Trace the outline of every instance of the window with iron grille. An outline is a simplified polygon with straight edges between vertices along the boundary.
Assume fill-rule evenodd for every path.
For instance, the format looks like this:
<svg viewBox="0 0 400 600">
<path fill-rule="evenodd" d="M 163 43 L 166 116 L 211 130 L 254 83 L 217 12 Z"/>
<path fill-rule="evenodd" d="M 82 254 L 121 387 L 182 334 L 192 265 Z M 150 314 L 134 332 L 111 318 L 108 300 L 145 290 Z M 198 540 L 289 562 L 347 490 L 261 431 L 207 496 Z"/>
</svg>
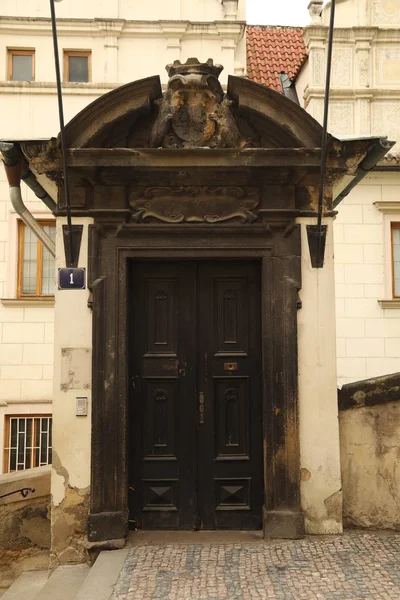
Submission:
<svg viewBox="0 0 400 600">
<path fill-rule="evenodd" d="M 48 415 L 46 416 L 38 416 L 6 416 L 5 448 L 4 453 L 4 472 L 11 472 L 51 464 L 52 460 L 52 417 Z"/>
</svg>

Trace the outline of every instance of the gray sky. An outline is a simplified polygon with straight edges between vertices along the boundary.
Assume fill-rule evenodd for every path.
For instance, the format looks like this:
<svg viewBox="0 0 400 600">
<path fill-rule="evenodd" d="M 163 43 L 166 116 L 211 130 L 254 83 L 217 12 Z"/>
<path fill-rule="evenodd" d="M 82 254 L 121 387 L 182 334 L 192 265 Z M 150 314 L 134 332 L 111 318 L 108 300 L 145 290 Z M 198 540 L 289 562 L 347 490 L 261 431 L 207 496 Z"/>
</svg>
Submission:
<svg viewBox="0 0 400 600">
<path fill-rule="evenodd" d="M 307 8 L 310 0 L 247 0 L 247 22 L 251 24 L 290 25 L 305 25 L 309 23 L 310 17 Z"/>
</svg>

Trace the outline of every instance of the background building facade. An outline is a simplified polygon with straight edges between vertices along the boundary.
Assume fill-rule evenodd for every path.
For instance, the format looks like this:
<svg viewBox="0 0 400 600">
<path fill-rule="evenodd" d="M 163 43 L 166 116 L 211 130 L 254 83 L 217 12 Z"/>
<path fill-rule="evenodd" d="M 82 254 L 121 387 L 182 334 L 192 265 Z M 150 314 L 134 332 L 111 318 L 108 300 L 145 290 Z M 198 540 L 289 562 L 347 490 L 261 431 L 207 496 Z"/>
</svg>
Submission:
<svg viewBox="0 0 400 600">
<path fill-rule="evenodd" d="M 226 83 L 228 74 L 245 75 L 245 1 L 227 0 L 220 2 L 208 0 L 161 2 L 81 2 L 77 0 L 66 0 L 56 5 L 65 117 L 66 123 L 93 100 L 122 84 L 158 73 L 163 83 L 167 81 L 165 64 L 195 56 L 204 62 L 210 57 L 225 67 L 220 80 Z M 0 472 L 51 463 L 50 417 L 52 413 L 54 346 L 54 260 L 18 218 L 10 203 L 8 188 L 4 171 L 0 165 L 0 448 L 5 449 L 4 458 L 0 462 Z M 59 130 L 53 47 L 49 2 L 40 0 L 36 3 L 13 1 L 1 7 L 0 22 L 0 139 L 32 139 L 53 137 Z M 21 190 L 27 207 L 40 220 L 51 236 L 55 236 L 55 221 L 50 211 L 24 184 Z M 40 181 L 46 187 L 46 177 Z"/>
<path fill-rule="evenodd" d="M 338 382 L 342 384 L 400 371 L 400 316 L 399 261 L 400 181 L 397 144 L 379 164 L 337 207 L 338 213 L 334 228 L 336 288 L 337 364 Z M 352 135 L 386 135 L 391 140 L 400 142 L 400 1 L 345 0 L 337 5 L 333 55 L 329 131 L 340 137 Z M 312 24 L 304 30 L 304 41 L 307 48 L 308 58 L 296 80 L 296 87 L 301 104 L 321 123 L 323 118 L 326 52 L 330 11 L 328 3 L 320 17 L 322 1 L 316 0 L 310 5 Z"/>
</svg>

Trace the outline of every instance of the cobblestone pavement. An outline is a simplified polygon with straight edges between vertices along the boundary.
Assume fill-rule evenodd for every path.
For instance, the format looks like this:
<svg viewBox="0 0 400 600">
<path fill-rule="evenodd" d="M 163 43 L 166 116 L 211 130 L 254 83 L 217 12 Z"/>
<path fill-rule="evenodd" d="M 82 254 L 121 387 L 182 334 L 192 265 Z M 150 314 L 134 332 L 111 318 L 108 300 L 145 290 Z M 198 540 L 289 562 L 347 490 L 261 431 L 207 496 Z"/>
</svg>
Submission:
<svg viewBox="0 0 400 600">
<path fill-rule="evenodd" d="M 286 600 L 400 600 L 400 534 L 351 533 L 340 536 L 312 537 L 296 541 L 278 541 L 263 543 L 207 543 L 138 545 L 130 550 L 111 600 L 250 600 L 263 599 Z"/>
</svg>

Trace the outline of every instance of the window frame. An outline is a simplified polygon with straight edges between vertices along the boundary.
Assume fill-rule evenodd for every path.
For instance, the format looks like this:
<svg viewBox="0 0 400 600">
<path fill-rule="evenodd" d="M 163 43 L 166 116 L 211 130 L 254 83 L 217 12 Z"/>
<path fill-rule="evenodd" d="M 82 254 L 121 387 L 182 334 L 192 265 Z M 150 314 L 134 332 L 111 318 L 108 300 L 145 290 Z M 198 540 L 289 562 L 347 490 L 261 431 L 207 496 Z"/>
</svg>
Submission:
<svg viewBox="0 0 400 600">
<path fill-rule="evenodd" d="M 36 455 L 35 451 L 37 447 L 33 445 L 35 438 L 37 424 L 35 423 L 35 419 L 48 419 L 47 444 L 47 457 L 49 460 L 49 450 L 51 450 L 51 461 L 46 463 L 46 465 L 52 465 L 52 455 L 53 445 L 49 445 L 50 437 L 50 428 L 52 433 L 53 414 L 49 413 L 41 413 L 39 414 L 8 414 L 4 416 L 4 433 L 3 456 L 3 473 L 13 473 L 45 465 L 36 465 Z M 10 470 L 9 467 L 11 452 L 11 440 L 10 436 L 11 432 L 11 419 L 33 419 L 32 434 L 32 444 L 30 448 L 31 452 L 30 461 L 30 465 L 24 469 L 20 469 Z M 25 457 L 26 455 L 26 446 L 25 448 Z M 18 461 L 16 465 L 18 468 Z"/>
<path fill-rule="evenodd" d="M 92 79 L 92 50 L 79 50 L 75 49 L 71 50 L 67 49 L 64 49 L 63 54 L 63 82 L 68 83 L 73 83 L 80 84 L 91 83 Z M 69 57 L 88 57 L 88 78 L 87 82 L 79 82 L 71 81 L 69 77 Z"/>
<path fill-rule="evenodd" d="M 391 286 L 391 295 L 393 300 L 400 300 L 400 294 L 396 295 L 395 285 L 395 281 L 394 246 L 394 237 L 393 239 L 394 230 L 400 229 L 400 221 L 394 221 L 390 220 L 390 230 L 391 252 L 391 277 L 392 281 Z"/>
<path fill-rule="evenodd" d="M 13 71 L 13 56 L 32 56 L 32 78 L 28 81 L 35 81 L 35 55 L 36 53 L 34 48 L 7 48 L 7 80 L 9 81 L 22 82 L 27 80 L 12 79 Z"/>
<path fill-rule="evenodd" d="M 17 234 L 18 246 L 17 269 L 17 279 L 16 298 L 21 300 L 28 299 L 53 299 L 56 294 L 42 294 L 42 279 L 43 257 L 43 245 L 38 238 L 36 241 L 37 254 L 36 267 L 36 295 L 22 293 L 23 275 L 23 267 L 24 229 L 27 227 L 21 219 L 18 219 L 17 223 L 18 229 Z M 53 219 L 41 219 L 37 222 L 42 226 L 49 226 L 56 227 L 56 221 Z"/>
</svg>

